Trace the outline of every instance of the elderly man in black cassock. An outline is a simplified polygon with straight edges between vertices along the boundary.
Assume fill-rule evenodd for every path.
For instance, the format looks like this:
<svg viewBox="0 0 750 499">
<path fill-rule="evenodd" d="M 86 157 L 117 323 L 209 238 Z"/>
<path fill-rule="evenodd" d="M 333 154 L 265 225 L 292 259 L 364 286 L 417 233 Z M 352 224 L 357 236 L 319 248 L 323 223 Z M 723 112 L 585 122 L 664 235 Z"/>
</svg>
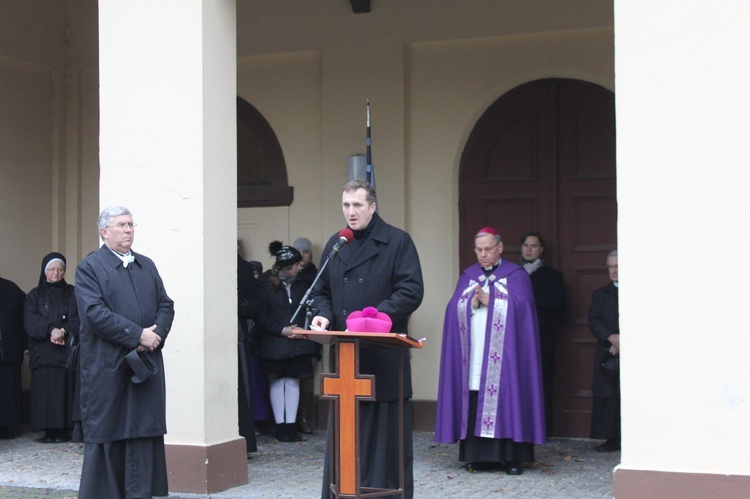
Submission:
<svg viewBox="0 0 750 499">
<path fill-rule="evenodd" d="M 593 292 L 588 314 L 588 326 L 597 341 L 595 349 L 592 388 L 593 402 L 590 437 L 594 439 L 607 439 L 594 449 L 600 452 L 610 452 L 619 451 L 621 447 L 620 388 L 619 370 L 615 373 L 606 373 L 601 365 L 608 353 L 616 356 L 620 355 L 619 338 L 620 334 L 619 323 L 619 286 L 617 249 L 609 253 L 606 261 L 610 283 Z"/>
<path fill-rule="evenodd" d="M 354 235 L 354 240 L 343 246 L 338 254 L 321 273 L 313 295 L 319 314 L 311 320 L 314 327 L 339 331 L 345 331 L 347 314 L 369 306 L 389 315 L 393 324 L 390 332 L 408 334 L 408 319 L 421 303 L 424 291 L 420 261 L 414 244 L 409 234 L 386 223 L 377 213 L 375 188 L 370 184 L 358 179 L 345 184 L 342 195 L 342 207 L 347 225 Z M 404 455 L 404 498 L 413 497 L 413 457 L 411 407 L 409 402 L 412 392 L 409 353 L 407 349 L 397 350 L 363 346 L 360 351 L 360 373 L 376 375 L 375 402 L 359 402 L 361 486 L 395 489 L 399 486 L 398 419 L 398 380 L 399 358 L 404 360 Z M 329 497 L 328 470 L 330 465 L 327 453 L 324 475 L 323 497 Z M 326 244 L 323 255 L 328 255 L 340 237 L 334 234 Z M 326 257 L 321 260 L 321 269 Z"/>
<path fill-rule="evenodd" d="M 174 315 L 173 302 L 166 293 L 162 280 L 152 260 L 131 250 L 135 227 L 131 213 L 126 207 L 107 207 L 99 216 L 99 232 L 104 244 L 79 263 L 76 274 L 76 295 L 81 322 L 80 341 L 81 408 L 85 447 L 79 494 L 79 499 L 167 496 L 168 490 L 164 437 L 166 430 L 166 403 L 164 368 L 161 350 L 171 327 Z"/>
</svg>

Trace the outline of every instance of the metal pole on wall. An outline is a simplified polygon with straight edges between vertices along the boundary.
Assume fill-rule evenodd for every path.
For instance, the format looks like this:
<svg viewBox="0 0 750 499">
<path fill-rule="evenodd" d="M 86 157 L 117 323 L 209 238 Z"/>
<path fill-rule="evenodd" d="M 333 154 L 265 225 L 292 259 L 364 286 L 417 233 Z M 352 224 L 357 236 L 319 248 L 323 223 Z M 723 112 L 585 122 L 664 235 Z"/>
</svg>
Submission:
<svg viewBox="0 0 750 499">
<path fill-rule="evenodd" d="M 348 181 L 356 179 L 362 179 L 367 181 L 375 188 L 375 182 L 374 169 L 372 163 L 372 156 L 371 147 L 372 143 L 371 138 L 370 113 L 369 97 L 366 102 L 366 145 L 367 155 L 360 154 L 349 156 L 348 161 Z"/>
<path fill-rule="evenodd" d="M 353 155 L 348 157 L 348 181 L 356 179 L 361 179 L 366 180 L 366 156 L 361 154 Z"/>
</svg>

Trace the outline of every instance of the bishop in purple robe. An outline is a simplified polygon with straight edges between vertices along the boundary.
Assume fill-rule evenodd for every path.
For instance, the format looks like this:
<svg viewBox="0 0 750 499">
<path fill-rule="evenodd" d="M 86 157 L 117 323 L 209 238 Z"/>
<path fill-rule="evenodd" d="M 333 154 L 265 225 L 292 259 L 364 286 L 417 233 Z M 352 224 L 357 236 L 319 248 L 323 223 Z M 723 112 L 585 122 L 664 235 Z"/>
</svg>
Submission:
<svg viewBox="0 0 750 499">
<path fill-rule="evenodd" d="M 522 462 L 534 461 L 534 445 L 546 443 L 542 376 L 537 318 L 533 290 L 528 274 L 522 267 L 501 258 L 503 244 L 497 230 L 486 226 L 475 235 L 475 247 L 478 263 L 465 270 L 459 280 L 454 294 L 446 308 L 443 333 L 436 424 L 436 443 L 451 443 L 460 441 L 459 461 L 467 462 L 466 469 L 470 471 L 499 467 L 504 462 L 507 474 L 518 475 L 523 471 Z"/>
</svg>

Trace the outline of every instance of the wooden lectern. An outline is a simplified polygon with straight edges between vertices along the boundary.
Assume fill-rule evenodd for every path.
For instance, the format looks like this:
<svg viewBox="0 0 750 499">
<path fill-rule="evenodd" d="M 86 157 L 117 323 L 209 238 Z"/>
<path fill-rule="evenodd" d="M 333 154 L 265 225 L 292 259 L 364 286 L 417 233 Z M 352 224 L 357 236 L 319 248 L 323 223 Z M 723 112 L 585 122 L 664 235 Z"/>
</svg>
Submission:
<svg viewBox="0 0 750 499">
<path fill-rule="evenodd" d="M 337 498 L 360 498 L 399 495 L 404 496 L 404 456 L 403 441 L 404 433 L 403 422 L 404 366 L 402 357 L 399 366 L 399 412 L 400 472 L 399 489 L 386 489 L 361 486 L 360 462 L 358 401 L 375 400 L 375 376 L 359 374 L 359 353 L 360 345 L 369 345 L 386 348 L 422 348 L 424 344 L 402 334 L 392 333 L 343 332 L 329 331 L 300 331 L 307 339 L 326 344 L 333 343 L 337 345 L 335 373 L 321 375 L 320 395 L 322 399 L 331 399 L 335 404 L 333 431 L 330 448 L 331 458 L 331 496 Z"/>
</svg>

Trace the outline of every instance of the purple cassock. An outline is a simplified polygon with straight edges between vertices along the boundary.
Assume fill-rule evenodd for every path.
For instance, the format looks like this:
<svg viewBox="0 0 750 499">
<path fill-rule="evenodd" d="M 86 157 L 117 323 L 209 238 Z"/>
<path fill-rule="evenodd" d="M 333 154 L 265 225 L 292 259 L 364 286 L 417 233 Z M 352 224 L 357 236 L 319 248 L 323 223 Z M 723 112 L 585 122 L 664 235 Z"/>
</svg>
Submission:
<svg viewBox="0 0 750 499">
<path fill-rule="evenodd" d="M 465 270 L 460 278 L 455 292 L 447 306 L 444 323 L 437 409 L 435 441 L 441 443 L 451 443 L 467 438 L 469 406 L 469 372 L 471 333 L 471 303 L 477 284 L 484 286 L 489 280 L 489 298 L 484 350 L 475 426 L 476 437 L 512 440 L 519 443 L 544 444 L 546 440 L 538 327 L 532 286 L 527 271 L 515 264 L 505 260 L 487 277 L 481 266 L 476 264 Z"/>
</svg>

